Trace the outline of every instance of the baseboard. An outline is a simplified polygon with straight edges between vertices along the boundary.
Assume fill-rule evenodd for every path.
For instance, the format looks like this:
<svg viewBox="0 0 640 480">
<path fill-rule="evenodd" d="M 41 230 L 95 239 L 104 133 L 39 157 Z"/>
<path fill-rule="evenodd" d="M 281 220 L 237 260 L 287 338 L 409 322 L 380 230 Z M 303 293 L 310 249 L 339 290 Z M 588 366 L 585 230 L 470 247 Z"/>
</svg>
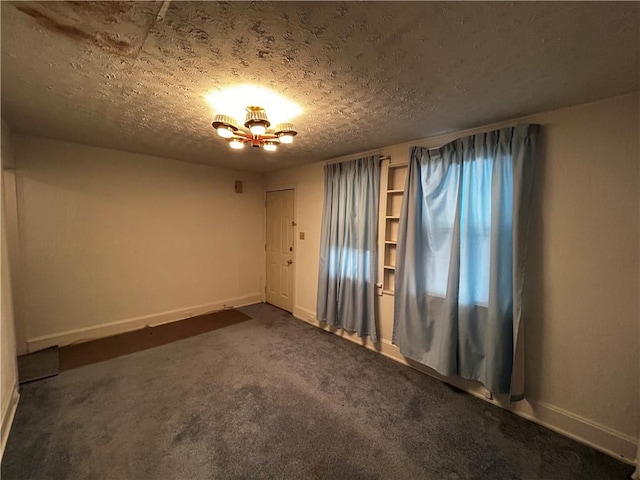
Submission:
<svg viewBox="0 0 640 480">
<path fill-rule="evenodd" d="M 304 321 L 318 327 L 323 328 L 319 322 L 317 321 L 315 312 L 302 308 L 303 307 L 294 306 L 293 311 L 293 316 L 300 320 Z"/>
<path fill-rule="evenodd" d="M 636 464 L 640 459 L 635 459 L 639 441 L 624 433 L 620 432 L 571 412 L 540 400 L 528 399 L 511 404 L 500 398 L 487 399 L 487 391 L 480 384 L 455 377 L 445 377 L 423 365 L 407 360 L 400 352 L 397 346 L 393 345 L 390 340 L 384 339 L 374 345 L 370 340 L 359 338 L 354 334 L 330 327 L 317 321 L 314 311 L 295 306 L 293 314 L 296 318 L 377 352 L 393 360 L 452 385 L 476 397 L 512 412 L 522 417 L 596 449 L 632 465 Z"/>
<path fill-rule="evenodd" d="M 0 460 L 2 459 L 8 438 L 18 405 L 19 399 L 18 384 L 16 383 L 13 388 L 11 393 L 7 407 L 3 414 L 1 426 Z"/>
<path fill-rule="evenodd" d="M 533 399 L 516 403 L 509 409 L 518 415 L 575 440 L 581 442 L 631 465 L 635 465 L 640 459 L 635 459 L 638 446 L 638 441 L 632 437 L 569 411 L 539 400 Z"/>
<path fill-rule="evenodd" d="M 196 306 L 111 322 L 89 327 L 70 330 L 27 339 L 27 348 L 30 353 L 55 345 L 62 346 L 81 341 L 89 340 L 118 334 L 149 326 L 155 326 L 185 319 L 204 314 L 231 308 L 235 308 L 261 302 L 264 294 L 255 294 L 253 295 Z"/>
</svg>

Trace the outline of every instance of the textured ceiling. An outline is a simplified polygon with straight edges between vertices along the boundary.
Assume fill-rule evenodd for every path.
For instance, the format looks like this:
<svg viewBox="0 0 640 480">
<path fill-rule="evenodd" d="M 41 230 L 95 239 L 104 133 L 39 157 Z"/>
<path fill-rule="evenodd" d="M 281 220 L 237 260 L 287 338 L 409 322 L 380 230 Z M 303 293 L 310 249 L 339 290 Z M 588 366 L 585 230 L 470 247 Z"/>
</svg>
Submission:
<svg viewBox="0 0 640 480">
<path fill-rule="evenodd" d="M 259 171 L 265 171 L 339 156 L 524 115 L 627 93 L 639 89 L 640 35 L 638 3 L 374 2 L 9 2 L 1 2 L 2 65 L 2 116 L 14 131 L 196 162 Z M 213 115 L 203 96 L 211 90 L 246 83 L 268 86 L 301 105 L 303 112 L 294 122 L 300 133 L 293 145 L 282 146 L 275 155 L 251 148 L 232 152 L 210 127 Z"/>
</svg>

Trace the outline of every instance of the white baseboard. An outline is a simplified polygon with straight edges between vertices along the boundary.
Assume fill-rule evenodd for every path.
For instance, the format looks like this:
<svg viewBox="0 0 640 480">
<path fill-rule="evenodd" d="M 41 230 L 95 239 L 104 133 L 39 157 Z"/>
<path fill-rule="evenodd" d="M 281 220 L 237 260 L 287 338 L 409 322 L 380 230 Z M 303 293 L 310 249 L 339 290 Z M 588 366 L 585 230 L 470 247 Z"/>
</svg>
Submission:
<svg viewBox="0 0 640 480">
<path fill-rule="evenodd" d="M 2 459 L 8 438 L 18 405 L 19 399 L 18 384 L 16 383 L 13 388 L 6 408 L 3 413 L 1 427 L 0 459 Z"/>
<path fill-rule="evenodd" d="M 583 443 L 632 465 L 636 464 L 639 459 L 635 459 L 637 450 L 638 441 L 632 437 L 569 411 L 540 400 L 531 399 L 516 403 L 509 409 L 520 416 L 582 443 Z"/>
<path fill-rule="evenodd" d="M 315 312 L 313 312 L 302 307 L 294 306 L 292 315 L 298 319 L 299 319 L 318 327 L 323 328 L 317 320 Z"/>
<path fill-rule="evenodd" d="M 149 326 L 155 326 L 185 319 L 204 314 L 231 308 L 235 308 L 261 302 L 264 294 L 255 294 L 249 296 L 221 301 L 208 304 L 190 307 L 138 317 L 110 322 L 98 325 L 60 332 L 27 339 L 27 348 L 30 353 L 55 345 L 62 346 L 80 341 L 84 341 L 118 334 Z"/>
<path fill-rule="evenodd" d="M 390 340 L 382 339 L 378 344 L 374 344 L 368 339 L 359 338 L 354 334 L 322 324 L 317 320 L 314 312 L 300 307 L 294 307 L 294 317 L 360 345 L 370 349 L 387 357 L 454 386 L 474 396 L 508 410 L 520 416 L 596 449 L 630 464 L 636 464 L 640 459 L 634 461 L 638 447 L 638 440 L 624 433 L 620 432 L 571 412 L 540 400 L 528 399 L 511 404 L 503 399 L 498 398 L 490 399 L 486 397 L 486 390 L 480 384 L 455 377 L 444 377 L 428 367 L 407 360 Z"/>
</svg>

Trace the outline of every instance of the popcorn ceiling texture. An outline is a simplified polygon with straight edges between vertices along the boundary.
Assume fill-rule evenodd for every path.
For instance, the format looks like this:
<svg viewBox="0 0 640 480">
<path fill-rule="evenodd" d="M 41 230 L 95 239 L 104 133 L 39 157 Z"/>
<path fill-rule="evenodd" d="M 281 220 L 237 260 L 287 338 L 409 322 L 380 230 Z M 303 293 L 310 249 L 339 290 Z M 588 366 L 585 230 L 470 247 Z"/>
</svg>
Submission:
<svg viewBox="0 0 640 480">
<path fill-rule="evenodd" d="M 627 93 L 640 89 L 639 3 L 611 3 L 357 2 L 173 2 L 163 11 L 163 2 L 2 2 L 2 116 L 14 131 L 183 160 L 257 171 L 266 171 L 373 149 L 410 140 Z M 247 147 L 241 152 L 231 151 L 210 126 L 214 114 L 203 98 L 211 90 L 244 83 L 266 85 L 301 105 L 304 113 L 294 120 L 299 132 L 295 144 L 281 147 L 275 155 Z"/>
</svg>

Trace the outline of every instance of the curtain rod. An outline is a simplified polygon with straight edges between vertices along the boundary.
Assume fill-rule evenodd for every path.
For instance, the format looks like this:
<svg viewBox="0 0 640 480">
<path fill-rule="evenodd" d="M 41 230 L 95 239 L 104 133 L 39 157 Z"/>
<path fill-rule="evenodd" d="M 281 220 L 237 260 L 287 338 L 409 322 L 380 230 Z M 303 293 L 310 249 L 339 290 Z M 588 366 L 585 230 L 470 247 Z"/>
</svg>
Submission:
<svg viewBox="0 0 640 480">
<path fill-rule="evenodd" d="M 490 132 L 504 128 L 512 128 L 530 123 L 529 117 L 525 117 L 513 122 L 498 122 L 498 123 L 481 127 L 467 129 L 459 132 L 450 132 L 452 133 L 461 134 L 466 131 L 467 133 L 436 147 L 423 147 L 430 151 L 436 151 L 448 144 L 460 138 L 473 135 L 477 135 Z M 365 153 L 357 155 L 343 157 L 339 160 L 329 160 L 325 161 L 325 165 L 350 161 L 367 156 L 375 155 L 375 153 L 369 152 L 365 152 Z M 420 141 L 411 141 L 396 145 L 399 147 L 402 146 L 421 146 L 419 145 L 414 145 Z M 392 158 L 387 155 L 381 155 L 381 160 L 389 160 Z M 434 137 L 450 135 L 446 133 Z"/>
<path fill-rule="evenodd" d="M 363 154 L 361 155 L 357 155 L 350 158 L 335 160 L 328 160 L 323 163 L 326 165 L 341 163 L 351 161 L 361 158 L 369 156 L 375 156 L 375 154 L 369 154 L 371 155 Z M 391 157 L 387 155 L 380 155 L 380 160 L 382 161 L 387 160 L 391 160 Z"/>
</svg>

